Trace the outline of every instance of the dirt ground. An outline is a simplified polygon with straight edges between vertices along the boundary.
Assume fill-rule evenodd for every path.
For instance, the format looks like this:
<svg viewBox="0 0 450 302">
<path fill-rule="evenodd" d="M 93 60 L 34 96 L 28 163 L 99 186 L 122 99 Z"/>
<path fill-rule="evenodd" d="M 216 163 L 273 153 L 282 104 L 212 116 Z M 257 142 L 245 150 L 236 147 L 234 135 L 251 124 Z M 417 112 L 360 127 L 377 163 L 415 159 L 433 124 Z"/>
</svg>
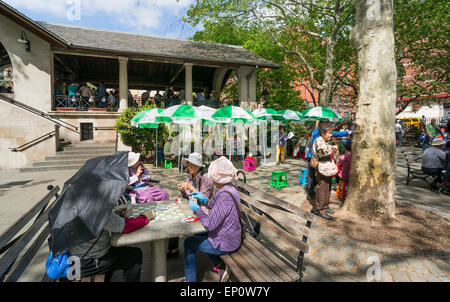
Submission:
<svg viewBox="0 0 450 302">
<path fill-rule="evenodd" d="M 317 223 L 321 227 L 356 240 L 379 246 L 383 248 L 389 248 L 396 251 L 404 251 L 415 254 L 426 254 L 433 250 L 450 250 L 450 223 L 442 218 L 426 211 L 400 204 L 396 206 L 397 212 L 396 219 L 389 222 L 372 221 L 367 218 L 360 217 L 345 210 L 340 208 L 340 202 L 334 195 L 332 190 L 332 196 L 330 200 L 330 208 L 335 210 L 332 221 L 319 218 Z M 310 201 L 304 200 L 299 207 L 309 212 L 312 208 Z"/>
</svg>

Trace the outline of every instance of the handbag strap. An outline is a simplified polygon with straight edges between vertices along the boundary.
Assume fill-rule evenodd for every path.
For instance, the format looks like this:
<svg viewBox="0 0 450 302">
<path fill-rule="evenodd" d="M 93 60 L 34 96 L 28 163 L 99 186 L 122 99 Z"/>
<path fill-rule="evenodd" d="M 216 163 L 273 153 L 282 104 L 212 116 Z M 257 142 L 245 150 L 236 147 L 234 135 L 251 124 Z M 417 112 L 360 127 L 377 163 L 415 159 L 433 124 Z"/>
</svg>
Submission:
<svg viewBox="0 0 450 302">
<path fill-rule="evenodd" d="M 229 194 L 232 198 L 235 205 L 235 207 L 237 211 L 240 224 L 241 228 L 241 245 L 245 238 L 245 234 L 242 222 L 241 213 L 241 212 L 234 197 L 231 192 L 227 191 L 224 191 L 224 192 Z"/>
<path fill-rule="evenodd" d="M 84 258 L 92 248 L 98 241 L 102 235 L 104 230 L 102 230 L 100 234 L 95 241 L 87 251 L 82 257 L 80 261 L 84 259 Z"/>
</svg>

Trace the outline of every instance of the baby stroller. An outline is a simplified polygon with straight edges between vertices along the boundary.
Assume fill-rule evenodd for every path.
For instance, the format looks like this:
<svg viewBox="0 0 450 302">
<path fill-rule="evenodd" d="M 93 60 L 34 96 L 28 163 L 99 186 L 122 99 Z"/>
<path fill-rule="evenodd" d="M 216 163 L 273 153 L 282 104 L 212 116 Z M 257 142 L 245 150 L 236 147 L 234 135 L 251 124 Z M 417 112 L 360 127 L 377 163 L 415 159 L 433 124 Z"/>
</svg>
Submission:
<svg viewBox="0 0 450 302">
<path fill-rule="evenodd" d="M 443 181 L 443 188 L 441 188 L 440 192 L 444 194 L 450 195 L 450 152 L 446 154 L 446 161 L 445 159 L 444 169 L 441 176 Z"/>
</svg>

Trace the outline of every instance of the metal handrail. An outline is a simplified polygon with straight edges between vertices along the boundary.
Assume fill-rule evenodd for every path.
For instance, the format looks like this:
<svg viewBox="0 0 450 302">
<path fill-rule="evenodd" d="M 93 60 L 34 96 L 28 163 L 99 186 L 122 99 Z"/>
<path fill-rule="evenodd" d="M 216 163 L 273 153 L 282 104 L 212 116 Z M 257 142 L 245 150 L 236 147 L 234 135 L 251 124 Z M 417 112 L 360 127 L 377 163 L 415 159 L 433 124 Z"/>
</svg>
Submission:
<svg viewBox="0 0 450 302">
<path fill-rule="evenodd" d="M 13 148 L 7 148 L 9 149 L 13 152 L 20 152 L 25 150 L 29 148 L 34 145 L 34 143 L 45 138 L 46 139 L 48 139 L 55 135 L 56 131 L 54 130 L 50 132 L 32 140 L 20 146 Z"/>
<path fill-rule="evenodd" d="M 13 99 L 1 94 L 0 95 L 0 100 L 2 100 L 10 103 L 28 111 L 32 113 L 48 120 L 60 126 L 70 130 L 79 134 L 78 129 L 78 127 L 71 124 L 63 121 L 56 118 L 51 117 L 51 116 L 44 112 L 32 107 Z"/>
</svg>

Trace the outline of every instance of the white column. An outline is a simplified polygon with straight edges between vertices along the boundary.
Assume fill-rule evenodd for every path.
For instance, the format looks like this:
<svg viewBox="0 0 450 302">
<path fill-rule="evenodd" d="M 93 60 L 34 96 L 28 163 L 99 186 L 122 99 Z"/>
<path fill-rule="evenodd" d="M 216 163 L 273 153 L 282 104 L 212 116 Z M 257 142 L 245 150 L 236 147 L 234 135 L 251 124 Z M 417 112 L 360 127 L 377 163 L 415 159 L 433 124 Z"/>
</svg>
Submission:
<svg viewBox="0 0 450 302">
<path fill-rule="evenodd" d="M 186 103 L 190 105 L 194 104 L 193 103 L 193 99 L 192 95 L 193 91 L 192 74 L 192 69 L 193 63 L 184 63 L 185 71 L 185 95 Z"/>
<path fill-rule="evenodd" d="M 119 63 L 119 95 L 120 101 L 119 112 L 121 112 L 125 110 L 128 106 L 128 75 L 127 68 L 128 58 L 126 57 L 118 57 Z"/>
<path fill-rule="evenodd" d="M 241 66 L 238 70 L 238 82 L 239 96 L 240 106 L 248 110 L 253 110 L 257 108 L 256 97 L 256 68 L 248 66 Z"/>
</svg>

